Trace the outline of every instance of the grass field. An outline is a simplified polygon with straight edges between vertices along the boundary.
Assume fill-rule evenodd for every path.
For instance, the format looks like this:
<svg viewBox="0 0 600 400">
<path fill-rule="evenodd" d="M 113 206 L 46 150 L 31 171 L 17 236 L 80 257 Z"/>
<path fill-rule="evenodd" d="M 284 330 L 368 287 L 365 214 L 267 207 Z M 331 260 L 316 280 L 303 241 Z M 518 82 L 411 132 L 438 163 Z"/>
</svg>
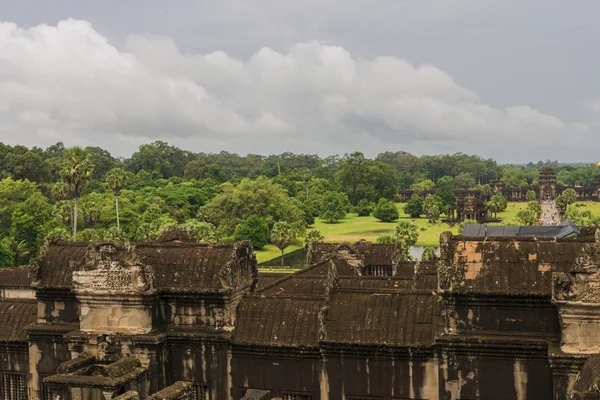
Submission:
<svg viewBox="0 0 600 400">
<path fill-rule="evenodd" d="M 426 218 L 414 219 L 403 213 L 404 203 L 397 203 L 400 214 L 400 220 L 395 222 L 387 223 L 379 221 L 372 216 L 360 217 L 355 214 L 349 214 L 342 221 L 332 224 L 326 223 L 317 218 L 313 226 L 308 230 L 319 230 L 328 242 L 339 242 L 344 241 L 353 242 L 364 239 L 374 242 L 379 234 L 393 232 L 398 222 L 402 220 L 411 220 L 419 227 L 419 238 L 416 246 L 439 246 L 439 234 L 445 231 L 451 231 L 456 234 L 458 230 L 457 226 L 451 228 L 448 224 L 440 222 L 431 225 Z M 259 263 L 273 259 L 281 254 L 279 249 L 272 245 L 267 245 L 264 250 L 255 251 Z M 526 203 L 509 203 L 507 209 L 503 213 L 498 213 L 498 217 L 508 221 L 514 220 L 518 211 L 526 206 Z M 303 246 L 303 239 L 298 239 L 284 251 L 287 254 L 298 249 Z M 600 203 L 584 203 L 588 206 L 594 207 L 600 215 Z"/>
</svg>

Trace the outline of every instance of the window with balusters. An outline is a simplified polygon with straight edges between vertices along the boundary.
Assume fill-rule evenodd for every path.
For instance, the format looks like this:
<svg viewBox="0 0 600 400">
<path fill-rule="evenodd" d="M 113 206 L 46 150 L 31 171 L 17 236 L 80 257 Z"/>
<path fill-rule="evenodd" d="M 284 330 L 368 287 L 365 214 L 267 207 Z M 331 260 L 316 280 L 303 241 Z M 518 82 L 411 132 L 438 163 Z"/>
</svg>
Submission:
<svg viewBox="0 0 600 400">
<path fill-rule="evenodd" d="M 22 373 L 2 372 L 0 374 L 0 388 L 2 389 L 0 392 L 0 400 L 27 400 L 26 374 Z"/>
</svg>

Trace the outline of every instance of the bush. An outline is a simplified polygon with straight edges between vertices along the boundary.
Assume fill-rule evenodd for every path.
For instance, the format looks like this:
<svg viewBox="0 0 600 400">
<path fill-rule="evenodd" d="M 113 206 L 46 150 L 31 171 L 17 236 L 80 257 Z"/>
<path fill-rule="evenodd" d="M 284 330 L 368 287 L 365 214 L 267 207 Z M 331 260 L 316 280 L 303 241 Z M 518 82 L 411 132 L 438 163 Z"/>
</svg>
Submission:
<svg viewBox="0 0 600 400">
<path fill-rule="evenodd" d="M 376 243 L 379 244 L 395 244 L 396 242 L 396 238 L 394 235 L 390 234 L 380 234 L 376 239 Z"/>
<path fill-rule="evenodd" d="M 373 216 L 383 222 L 392 222 L 398 219 L 399 215 L 398 211 L 394 202 L 383 198 L 381 198 L 378 202 L 374 209 Z"/>
<path fill-rule="evenodd" d="M 363 200 L 360 200 L 357 206 L 357 210 L 358 216 L 368 216 L 372 213 L 374 206 L 372 202 L 366 199 L 361 199 Z"/>
<path fill-rule="evenodd" d="M 268 243 L 269 235 L 269 229 L 267 221 L 263 218 L 257 215 L 252 215 L 247 218 L 241 224 L 236 227 L 234 234 L 234 240 L 249 240 L 255 249 L 261 249 Z"/>
<path fill-rule="evenodd" d="M 421 214 L 425 211 L 423 209 L 424 199 L 420 196 L 416 194 L 413 194 L 410 199 L 407 203 L 404 208 L 404 213 L 408 215 L 412 218 L 419 218 Z"/>
</svg>

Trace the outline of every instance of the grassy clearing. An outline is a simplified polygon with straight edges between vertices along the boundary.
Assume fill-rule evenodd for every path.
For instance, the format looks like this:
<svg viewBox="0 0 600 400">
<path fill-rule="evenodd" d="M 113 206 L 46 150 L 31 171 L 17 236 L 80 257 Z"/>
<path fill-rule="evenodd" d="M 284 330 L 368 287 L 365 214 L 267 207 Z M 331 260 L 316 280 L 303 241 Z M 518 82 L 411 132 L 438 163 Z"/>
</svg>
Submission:
<svg viewBox="0 0 600 400">
<path fill-rule="evenodd" d="M 600 202 L 577 202 L 573 205 L 578 208 L 580 209 L 578 210 L 584 211 L 588 210 L 591 211 L 594 216 L 596 216 L 600 215 Z"/>
<path fill-rule="evenodd" d="M 309 230 L 320 230 L 327 242 L 339 242 L 344 241 L 353 242 L 364 239 L 374 242 L 379 234 L 393 232 L 398 222 L 402 220 L 412 220 L 419 228 L 419 238 L 416 246 L 439 246 L 439 234 L 445 231 L 451 231 L 456 234 L 458 230 L 457 226 L 451 228 L 447 223 L 430 224 L 426 218 L 413 219 L 403 213 L 404 203 L 397 203 L 400 214 L 400 220 L 392 223 L 381 222 L 371 216 L 365 217 L 360 217 L 356 214 L 349 214 L 342 221 L 332 224 L 326 223 L 317 218 L 314 225 Z M 526 208 L 527 204 L 523 202 L 513 202 L 508 204 L 507 208 L 504 212 L 498 213 L 498 217 L 502 218 L 506 221 L 515 221 L 519 210 Z M 264 250 L 255 252 L 259 263 L 273 259 L 282 253 L 273 245 L 267 245 Z M 595 215 L 600 215 L 600 202 L 578 202 L 582 210 L 590 210 Z M 291 246 L 286 249 L 285 254 L 295 251 L 303 246 L 303 239 L 297 239 Z M 289 270 L 280 270 L 284 272 L 294 272 Z"/>
<path fill-rule="evenodd" d="M 356 214 L 350 214 L 338 223 L 330 224 L 316 218 L 315 224 L 308 230 L 319 230 L 325 238 L 325 242 L 339 242 L 344 241 L 353 242 L 363 239 L 374 241 L 380 234 L 393 232 L 398 222 L 402 220 L 412 220 L 419 229 L 419 237 L 416 246 L 439 246 L 439 236 L 442 232 L 449 231 L 458 234 L 458 226 L 451 227 L 447 224 L 440 222 L 431 225 L 426 218 L 414 219 L 405 214 L 403 210 L 406 203 L 396 203 L 400 213 L 400 220 L 388 223 L 380 221 L 371 216 L 360 217 Z M 498 217 L 502 218 L 506 221 L 515 220 L 517 212 L 526 207 L 526 202 L 520 203 L 509 203 L 507 208 L 504 212 L 498 213 Z M 267 245 L 265 249 L 256 252 L 258 262 L 268 261 L 280 255 L 279 249 L 272 245 Z M 584 207 L 600 215 L 600 203 L 582 203 Z M 285 255 L 302 247 L 303 239 L 297 239 L 291 246 L 286 249 Z"/>
<path fill-rule="evenodd" d="M 363 239 L 370 241 L 375 241 L 378 236 L 383 233 L 392 233 L 398 223 L 403 220 L 410 220 L 414 222 L 419 229 L 419 238 L 417 244 L 419 246 L 437 246 L 439 243 L 439 235 L 443 232 L 449 230 L 457 234 L 458 227 L 450 228 L 448 224 L 439 222 L 435 224 L 430 224 L 426 218 L 413 219 L 404 213 L 403 209 L 406 204 L 398 202 L 397 207 L 400 213 L 400 220 L 393 222 L 382 222 L 371 216 L 364 217 L 360 217 L 356 214 L 348 214 L 347 217 L 338 223 L 330 224 L 324 222 L 317 218 L 312 229 L 321 231 L 327 242 L 339 242 L 344 241 L 353 242 Z"/>
</svg>

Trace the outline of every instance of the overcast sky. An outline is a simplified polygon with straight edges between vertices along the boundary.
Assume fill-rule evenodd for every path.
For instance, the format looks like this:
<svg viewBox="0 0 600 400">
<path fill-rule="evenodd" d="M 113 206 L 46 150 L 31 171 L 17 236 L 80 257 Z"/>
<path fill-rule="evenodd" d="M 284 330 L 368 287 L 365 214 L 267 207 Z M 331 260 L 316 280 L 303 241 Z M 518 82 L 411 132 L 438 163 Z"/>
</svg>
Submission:
<svg viewBox="0 0 600 400">
<path fill-rule="evenodd" d="M 44 147 L 61 140 L 67 145 L 99 145 L 120 156 L 129 156 L 140 144 L 160 139 L 195 152 L 279 153 L 285 151 L 336 154 L 359 150 L 371 156 L 384 151 L 408 151 L 416 154 L 473 153 L 507 162 L 553 159 L 572 162 L 600 160 L 600 55 L 598 51 L 600 0 L 318 0 L 214 1 L 114 0 L 94 1 L 72 0 L 0 0 L 0 142 Z"/>
</svg>

